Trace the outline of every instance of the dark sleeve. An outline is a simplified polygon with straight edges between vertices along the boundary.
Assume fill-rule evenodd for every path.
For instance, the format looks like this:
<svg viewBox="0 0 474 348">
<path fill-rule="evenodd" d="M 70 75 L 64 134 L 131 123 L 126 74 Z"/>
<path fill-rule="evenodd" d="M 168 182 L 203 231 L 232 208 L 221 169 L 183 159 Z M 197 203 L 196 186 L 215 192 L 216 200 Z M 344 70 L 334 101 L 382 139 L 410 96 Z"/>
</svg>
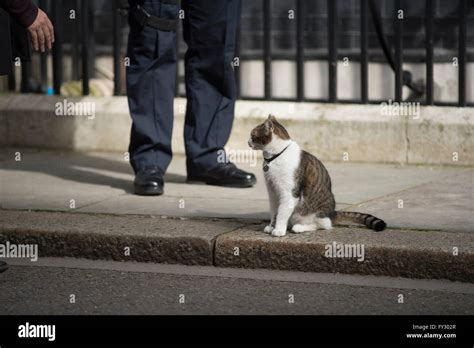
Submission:
<svg viewBox="0 0 474 348">
<path fill-rule="evenodd" d="M 29 27 L 35 20 L 38 12 L 38 7 L 30 0 L 0 0 L 0 5 L 18 22 L 25 28 Z"/>
</svg>

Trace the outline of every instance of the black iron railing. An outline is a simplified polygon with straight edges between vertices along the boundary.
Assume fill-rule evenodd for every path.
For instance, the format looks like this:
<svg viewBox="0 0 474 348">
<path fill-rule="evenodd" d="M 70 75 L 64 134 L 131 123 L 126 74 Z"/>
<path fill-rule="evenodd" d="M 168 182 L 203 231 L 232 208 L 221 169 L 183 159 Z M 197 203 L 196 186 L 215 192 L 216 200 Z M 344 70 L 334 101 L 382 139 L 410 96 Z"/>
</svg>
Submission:
<svg viewBox="0 0 474 348">
<path fill-rule="evenodd" d="M 415 100 L 427 105 L 442 105 L 473 106 L 466 99 L 467 12 L 472 6 L 467 4 L 469 0 L 459 0 L 458 15 L 458 100 L 454 103 L 442 103 L 434 100 L 434 37 L 436 29 L 434 25 L 435 0 L 424 0 L 425 6 L 424 21 L 425 33 L 425 59 L 426 73 L 424 82 L 420 85 L 413 82 L 409 71 L 403 71 L 404 55 L 403 37 L 404 33 L 404 21 L 398 18 L 398 9 L 404 9 L 406 0 L 394 0 L 393 26 L 395 34 L 389 43 L 383 31 L 376 0 L 360 0 L 360 48 L 358 58 L 360 65 L 360 98 L 355 100 L 339 100 L 337 80 L 338 74 L 337 64 L 341 57 L 338 53 L 338 0 L 327 0 L 327 31 L 328 97 L 324 99 L 310 99 L 305 96 L 305 79 L 312 78 L 305 73 L 305 62 L 308 56 L 305 51 L 305 29 L 304 20 L 305 7 L 309 4 L 309 0 L 295 0 L 295 12 L 296 28 L 295 33 L 296 55 L 287 57 L 296 63 L 296 97 L 289 100 L 300 101 L 371 103 L 379 103 L 381 100 L 369 100 L 369 75 L 368 71 L 369 59 L 368 30 L 370 20 L 376 30 L 379 44 L 385 55 L 386 61 L 392 68 L 395 80 L 393 100 L 402 102 L 402 90 L 405 85 L 419 97 Z M 73 77 L 82 79 L 82 94 L 88 95 L 93 60 L 90 50 L 93 38 L 93 25 L 89 11 L 91 0 L 74 0 L 79 18 L 77 31 L 72 34 L 73 39 L 70 49 L 72 60 Z M 54 24 L 56 41 L 52 49 L 53 89 L 55 94 L 59 94 L 62 82 L 63 52 L 63 14 L 62 1 L 39 0 L 39 5 L 48 10 Z M 263 54 L 260 58 L 263 62 L 264 86 L 263 98 L 248 98 L 246 99 L 285 100 L 289 99 L 274 98 L 272 94 L 272 64 L 274 56 L 272 50 L 272 0 L 261 0 L 263 10 L 261 15 L 263 20 Z M 114 2 L 112 13 L 113 59 L 114 95 L 119 95 L 123 89 L 121 73 L 123 38 L 121 29 L 125 19 L 120 15 L 117 0 L 109 0 Z M 23 83 L 31 73 L 30 63 L 23 63 L 22 68 L 22 77 L 21 92 L 28 92 L 28 83 Z M 42 84 L 47 80 L 47 66 L 46 53 L 40 56 L 40 73 Z M 235 67 L 239 99 L 241 95 L 240 87 L 242 80 L 252 78 L 251 76 L 242 76 L 240 67 Z M 240 40 L 238 40 L 236 55 L 242 63 Z M 14 88 L 14 77 L 10 76 L 10 87 Z M 176 95 L 180 95 L 177 82 Z"/>
</svg>

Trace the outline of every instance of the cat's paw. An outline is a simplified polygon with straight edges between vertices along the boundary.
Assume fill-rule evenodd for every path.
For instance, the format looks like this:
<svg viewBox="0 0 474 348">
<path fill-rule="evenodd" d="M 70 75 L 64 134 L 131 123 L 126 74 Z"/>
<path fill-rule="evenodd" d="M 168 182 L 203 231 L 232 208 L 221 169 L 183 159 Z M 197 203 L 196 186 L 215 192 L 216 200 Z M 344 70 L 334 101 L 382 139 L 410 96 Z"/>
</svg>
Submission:
<svg viewBox="0 0 474 348">
<path fill-rule="evenodd" d="M 272 225 L 267 225 L 264 229 L 264 231 L 263 229 L 264 233 L 266 233 L 271 234 L 274 228 Z"/>
<path fill-rule="evenodd" d="M 330 219 L 331 218 L 321 218 L 316 220 L 316 224 L 323 229 L 327 230 L 331 230 L 332 228 L 332 223 Z"/>
<path fill-rule="evenodd" d="M 316 231 L 317 229 L 317 225 L 315 224 L 307 224 L 309 225 L 301 224 L 294 224 L 291 229 L 293 233 L 301 233 L 311 231 Z"/>
<path fill-rule="evenodd" d="M 293 231 L 291 232 L 297 233 L 301 233 L 306 231 L 305 227 L 301 224 L 297 224 L 293 225 L 291 229 Z"/>
<path fill-rule="evenodd" d="M 273 236 L 279 237 L 287 235 L 286 234 L 286 229 L 282 228 L 278 228 L 274 227 L 271 233 L 272 237 Z"/>
</svg>

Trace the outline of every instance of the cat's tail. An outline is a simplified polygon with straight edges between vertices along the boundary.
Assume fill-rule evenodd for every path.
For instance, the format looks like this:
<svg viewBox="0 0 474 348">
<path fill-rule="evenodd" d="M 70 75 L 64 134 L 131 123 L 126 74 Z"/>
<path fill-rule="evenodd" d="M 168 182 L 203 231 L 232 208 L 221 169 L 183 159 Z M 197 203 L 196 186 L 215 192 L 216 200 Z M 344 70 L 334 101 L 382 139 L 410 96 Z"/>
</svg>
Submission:
<svg viewBox="0 0 474 348">
<path fill-rule="evenodd" d="M 383 231 L 386 227 L 386 223 L 382 220 L 372 215 L 363 213 L 356 212 L 340 211 L 335 211 L 333 216 L 331 220 L 336 223 L 340 221 L 348 221 L 362 224 L 373 230 L 378 231 Z"/>
</svg>

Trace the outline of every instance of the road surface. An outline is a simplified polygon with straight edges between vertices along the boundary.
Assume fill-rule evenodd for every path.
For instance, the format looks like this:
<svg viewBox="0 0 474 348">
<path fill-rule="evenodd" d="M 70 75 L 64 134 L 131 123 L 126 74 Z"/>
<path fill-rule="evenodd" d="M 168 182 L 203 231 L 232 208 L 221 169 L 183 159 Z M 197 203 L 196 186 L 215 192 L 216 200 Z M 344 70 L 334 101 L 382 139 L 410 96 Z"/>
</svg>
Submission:
<svg viewBox="0 0 474 348">
<path fill-rule="evenodd" d="M 10 269 L 0 275 L 0 292 L 1 314 L 310 314 L 474 314 L 474 284 L 462 283 L 439 280 L 422 280 L 382 277 L 323 274 L 265 270 L 227 269 L 211 267 L 153 264 L 147 263 L 100 261 L 66 258 L 44 258 L 35 263 L 23 260 L 10 260 Z"/>
</svg>

